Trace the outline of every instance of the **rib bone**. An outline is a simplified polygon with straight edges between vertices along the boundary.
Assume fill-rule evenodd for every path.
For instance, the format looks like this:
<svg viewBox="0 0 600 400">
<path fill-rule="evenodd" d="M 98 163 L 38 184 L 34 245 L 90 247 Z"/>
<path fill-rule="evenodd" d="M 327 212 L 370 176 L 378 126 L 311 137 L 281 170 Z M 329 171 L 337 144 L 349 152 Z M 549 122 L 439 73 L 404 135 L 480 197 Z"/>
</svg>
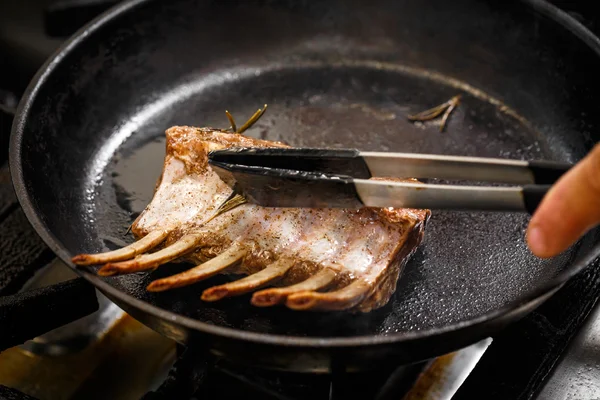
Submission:
<svg viewBox="0 0 600 400">
<path fill-rule="evenodd" d="M 167 236 L 169 232 L 167 231 L 153 231 L 139 240 L 125 247 L 112 251 L 96 254 L 81 254 L 73 257 L 72 262 L 78 265 L 82 266 L 102 264 L 130 259 L 155 247 L 161 243 Z"/>
<path fill-rule="evenodd" d="M 290 308 L 297 310 L 340 310 L 353 307 L 362 301 L 366 296 L 370 289 L 370 285 L 366 282 L 362 280 L 356 280 L 344 288 L 331 292 L 324 293 L 312 292 L 305 292 L 293 294 L 287 297 L 286 305 Z"/>
<path fill-rule="evenodd" d="M 102 276 L 109 276 L 117 274 L 130 273 L 142 271 L 155 268 L 162 264 L 164 264 L 184 255 L 195 248 L 199 242 L 202 236 L 191 234 L 184 236 L 173 244 L 155 253 L 142 255 L 131 260 L 115 263 L 109 263 L 103 266 L 97 273 Z"/>
<path fill-rule="evenodd" d="M 268 288 L 255 293 L 252 297 L 251 303 L 256 306 L 264 307 L 276 305 L 285 302 L 288 296 L 295 293 L 315 291 L 324 287 L 331 283 L 336 278 L 336 272 L 329 268 L 323 268 L 320 272 L 297 284 L 282 288 Z"/>
<path fill-rule="evenodd" d="M 148 291 L 157 292 L 163 291 L 189 285 L 208 278 L 221 272 L 244 257 L 248 253 L 244 250 L 240 250 L 237 246 L 232 246 L 224 252 L 212 259 L 191 269 L 169 277 L 153 281 L 147 288 Z"/>
<path fill-rule="evenodd" d="M 210 288 L 204 291 L 201 298 L 206 301 L 214 301 L 219 300 L 225 297 L 247 293 L 273 281 L 280 278 L 294 265 L 294 261 L 289 259 L 281 259 L 269 265 L 264 269 L 258 272 L 236 281 Z"/>
</svg>

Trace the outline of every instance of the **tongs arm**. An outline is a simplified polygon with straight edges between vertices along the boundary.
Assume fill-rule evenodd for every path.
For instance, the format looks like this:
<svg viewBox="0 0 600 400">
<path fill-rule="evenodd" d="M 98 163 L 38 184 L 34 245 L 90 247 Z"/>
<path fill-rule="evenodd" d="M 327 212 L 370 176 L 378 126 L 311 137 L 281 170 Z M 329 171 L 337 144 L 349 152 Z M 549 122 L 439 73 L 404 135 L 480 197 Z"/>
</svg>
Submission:
<svg viewBox="0 0 600 400">
<path fill-rule="evenodd" d="M 209 155 L 210 164 L 223 177 L 236 182 L 236 187 L 253 202 L 264 206 L 281 207 L 358 207 L 362 206 L 501 211 L 526 211 L 532 214 L 548 190 L 572 165 L 545 161 L 530 161 L 402 153 L 361 152 L 357 150 L 335 149 L 303 149 L 243 148 L 214 152 Z M 393 179 L 397 177 L 424 179 L 429 178 L 523 184 L 523 187 L 499 187 L 431 184 Z M 379 180 L 372 177 L 384 177 L 389 179 Z"/>
<path fill-rule="evenodd" d="M 373 176 L 396 176 L 445 179 L 520 184 L 535 184 L 544 185 L 554 183 L 572 166 L 568 164 L 539 160 L 528 161 L 491 158 L 419 154 L 362 152 L 360 154 Z"/>
<path fill-rule="evenodd" d="M 490 158 L 390 152 L 363 152 L 353 149 L 287 148 L 235 148 L 212 152 L 209 157 L 211 161 L 242 166 L 249 166 L 298 171 L 316 172 L 331 175 L 349 176 L 359 179 L 367 179 L 373 177 L 396 177 L 433 178 L 452 180 L 463 180 L 521 184 L 553 184 L 565 172 L 570 168 L 570 164 L 547 161 L 531 161 Z"/>
</svg>

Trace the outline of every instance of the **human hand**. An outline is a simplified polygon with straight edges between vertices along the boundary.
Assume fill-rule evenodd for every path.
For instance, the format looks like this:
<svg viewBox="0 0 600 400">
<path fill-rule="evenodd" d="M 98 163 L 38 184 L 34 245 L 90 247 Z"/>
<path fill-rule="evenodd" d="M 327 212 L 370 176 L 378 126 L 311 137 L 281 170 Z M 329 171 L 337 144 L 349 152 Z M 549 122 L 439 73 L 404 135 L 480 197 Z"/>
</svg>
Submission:
<svg viewBox="0 0 600 400">
<path fill-rule="evenodd" d="M 591 229 L 600 224 L 600 144 L 597 144 L 587 156 L 573 167 L 554 184 L 541 203 L 532 217 L 527 230 L 527 243 L 532 252 L 538 257 L 547 258 L 557 255 L 573 244 L 584 234 Z"/>
</svg>

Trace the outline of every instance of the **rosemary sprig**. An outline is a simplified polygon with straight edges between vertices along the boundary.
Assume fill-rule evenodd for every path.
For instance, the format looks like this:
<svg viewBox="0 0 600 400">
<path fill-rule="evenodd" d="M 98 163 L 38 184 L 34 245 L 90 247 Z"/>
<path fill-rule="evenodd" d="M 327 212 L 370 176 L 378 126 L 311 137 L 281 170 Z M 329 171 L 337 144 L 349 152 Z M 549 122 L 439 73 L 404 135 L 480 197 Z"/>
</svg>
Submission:
<svg viewBox="0 0 600 400">
<path fill-rule="evenodd" d="M 228 119 L 231 125 L 230 128 L 233 132 L 237 132 L 237 129 L 235 121 L 233 117 L 229 112 L 227 109 L 225 112 Z"/>
<path fill-rule="evenodd" d="M 265 112 L 267 108 L 267 104 L 265 104 L 263 108 L 258 110 L 239 128 L 237 128 L 235 121 L 231 113 L 227 109 L 225 112 L 228 119 L 230 123 L 230 128 L 233 132 L 241 134 L 242 133 L 253 126 L 261 117 Z"/>
<path fill-rule="evenodd" d="M 237 131 L 237 133 L 242 133 L 246 130 L 253 126 L 260 118 L 263 115 L 267 108 L 267 104 L 266 103 L 262 109 L 258 109 L 250 118 L 247 122 L 242 125 Z"/>
<path fill-rule="evenodd" d="M 443 112 L 443 115 L 440 127 L 440 132 L 443 132 L 447 122 L 448 117 L 452 112 L 460 103 L 461 94 L 453 97 L 449 100 L 444 103 L 439 105 L 435 107 L 413 115 L 408 115 L 407 118 L 411 121 L 426 121 L 434 119 L 441 115 Z"/>
</svg>

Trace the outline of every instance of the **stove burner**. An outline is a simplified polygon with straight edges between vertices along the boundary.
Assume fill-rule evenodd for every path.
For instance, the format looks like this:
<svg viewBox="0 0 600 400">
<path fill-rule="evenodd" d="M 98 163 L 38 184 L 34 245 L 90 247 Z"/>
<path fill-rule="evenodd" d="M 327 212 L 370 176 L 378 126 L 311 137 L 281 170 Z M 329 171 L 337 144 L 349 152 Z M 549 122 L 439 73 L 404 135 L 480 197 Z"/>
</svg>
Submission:
<svg viewBox="0 0 600 400">
<path fill-rule="evenodd" d="M 193 350 L 195 349 L 188 349 L 178 346 L 177 351 L 179 356 L 165 379 L 157 390 L 146 394 L 141 400 L 183 399 L 191 399 L 200 386 L 206 381 L 207 370 L 209 369 L 209 362 L 213 360 L 205 349 Z"/>
<path fill-rule="evenodd" d="M 179 357 L 162 385 L 155 391 L 145 395 L 142 400 L 183 399 L 258 397 L 267 400 L 294 400 L 345 399 L 352 398 L 385 400 L 390 399 L 400 399 L 414 383 L 429 363 L 421 363 L 403 366 L 391 365 L 368 372 L 346 373 L 341 370 L 335 370 L 330 374 L 307 374 L 260 370 L 233 364 L 214 357 L 206 349 L 178 347 Z"/>
</svg>

